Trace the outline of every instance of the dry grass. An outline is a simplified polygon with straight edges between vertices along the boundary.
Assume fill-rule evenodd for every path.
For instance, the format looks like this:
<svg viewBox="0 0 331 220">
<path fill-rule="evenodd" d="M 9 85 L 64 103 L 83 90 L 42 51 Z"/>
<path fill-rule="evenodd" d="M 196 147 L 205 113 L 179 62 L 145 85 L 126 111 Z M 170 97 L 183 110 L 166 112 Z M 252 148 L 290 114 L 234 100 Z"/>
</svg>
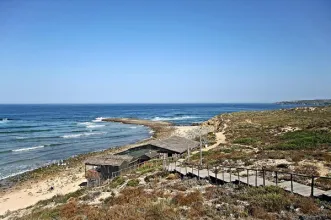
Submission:
<svg viewBox="0 0 331 220">
<path fill-rule="evenodd" d="M 203 201 L 203 198 L 201 192 L 197 191 L 195 191 L 187 194 L 181 193 L 177 193 L 172 200 L 173 203 L 180 206 L 191 206 L 195 204 L 199 204 L 201 205 Z"/>
<path fill-rule="evenodd" d="M 300 215 L 311 216 L 319 216 L 325 219 L 331 218 L 330 209 L 330 205 L 324 204 L 325 209 L 320 209 L 320 205 L 316 200 L 309 198 L 305 198 L 288 193 L 281 189 L 276 187 L 261 187 L 257 188 L 249 187 L 235 187 L 228 185 L 217 187 L 208 184 L 201 186 L 197 180 L 168 180 L 163 177 L 161 181 L 151 191 L 148 186 L 130 187 L 124 188 L 119 195 L 110 197 L 104 200 L 102 204 L 98 205 L 89 205 L 76 200 L 71 201 L 53 208 L 41 209 L 36 210 L 30 214 L 21 218 L 25 220 L 30 219 L 59 219 L 63 220 L 92 219 L 92 220 L 107 219 L 117 220 L 124 219 L 140 220 L 147 219 L 151 220 L 194 219 L 223 219 L 234 218 L 285 219 L 297 219 Z M 180 186 L 191 186 L 187 188 L 192 190 L 181 191 Z M 166 187 L 161 182 L 167 184 Z"/>
</svg>

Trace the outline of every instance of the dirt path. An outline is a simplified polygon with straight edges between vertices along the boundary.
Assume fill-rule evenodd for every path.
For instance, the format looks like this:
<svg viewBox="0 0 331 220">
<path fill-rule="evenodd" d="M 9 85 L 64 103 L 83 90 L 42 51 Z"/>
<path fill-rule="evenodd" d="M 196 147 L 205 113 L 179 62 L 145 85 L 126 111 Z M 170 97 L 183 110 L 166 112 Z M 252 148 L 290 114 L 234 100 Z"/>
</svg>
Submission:
<svg viewBox="0 0 331 220">
<path fill-rule="evenodd" d="M 208 151 L 220 145 L 220 144 L 224 144 L 228 143 L 226 141 L 225 131 L 228 126 L 224 122 L 224 126 L 221 132 L 219 132 L 215 133 L 216 137 L 216 143 L 203 149 L 203 151 Z"/>
<path fill-rule="evenodd" d="M 227 143 L 225 133 L 225 131 L 228 126 L 228 125 L 224 123 L 224 126 L 221 132 L 219 132 L 215 133 L 216 137 L 216 143 L 212 145 L 202 149 L 202 151 L 208 151 L 217 147 L 221 144 L 225 144 Z M 192 154 L 195 154 L 199 152 L 199 150 L 197 151 L 192 152 Z"/>
</svg>

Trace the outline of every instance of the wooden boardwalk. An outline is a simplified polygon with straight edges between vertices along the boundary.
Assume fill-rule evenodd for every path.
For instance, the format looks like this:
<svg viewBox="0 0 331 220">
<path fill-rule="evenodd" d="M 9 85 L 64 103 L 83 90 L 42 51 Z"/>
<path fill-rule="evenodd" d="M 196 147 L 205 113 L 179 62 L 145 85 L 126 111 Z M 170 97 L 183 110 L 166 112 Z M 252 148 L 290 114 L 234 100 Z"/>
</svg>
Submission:
<svg viewBox="0 0 331 220">
<path fill-rule="evenodd" d="M 257 175 L 241 176 L 237 174 L 224 171 L 224 172 L 221 171 L 216 174 L 211 170 L 203 169 L 199 170 L 196 168 L 181 166 L 179 164 L 171 163 L 165 168 L 170 172 L 176 172 L 184 176 L 188 175 L 195 176 L 202 179 L 213 179 L 217 181 L 217 183 L 232 183 L 243 184 L 251 186 L 278 186 L 289 192 L 292 192 L 299 195 L 307 197 L 311 196 L 311 192 L 312 190 L 311 186 L 304 185 L 294 181 L 290 181 L 280 182 L 277 185 L 275 182 L 269 181 Z M 313 189 L 313 197 L 326 197 L 331 199 L 331 191 L 324 191 L 315 187 Z"/>
<path fill-rule="evenodd" d="M 300 195 L 305 196 L 307 197 L 311 195 L 311 187 L 306 185 L 301 184 L 294 181 L 293 182 L 293 193 L 299 194 Z M 291 185 L 291 181 L 284 181 L 286 182 L 279 183 L 278 186 L 281 187 L 287 191 L 291 191 L 292 186 Z M 314 196 L 317 197 L 318 197 L 326 193 L 326 192 L 317 188 L 314 188 Z"/>
</svg>

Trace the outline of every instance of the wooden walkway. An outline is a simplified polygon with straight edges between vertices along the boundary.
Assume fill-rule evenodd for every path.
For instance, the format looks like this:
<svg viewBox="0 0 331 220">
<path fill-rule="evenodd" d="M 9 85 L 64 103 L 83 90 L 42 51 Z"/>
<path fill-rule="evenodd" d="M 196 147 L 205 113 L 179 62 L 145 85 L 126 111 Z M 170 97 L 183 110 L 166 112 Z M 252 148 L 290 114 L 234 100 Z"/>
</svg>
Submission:
<svg viewBox="0 0 331 220">
<path fill-rule="evenodd" d="M 217 181 L 217 183 L 232 183 L 243 184 L 251 186 L 278 186 L 282 188 L 286 191 L 291 192 L 303 196 L 308 197 L 312 195 L 312 187 L 294 181 L 290 181 L 280 182 L 276 184 L 275 182 L 269 181 L 257 175 L 241 176 L 237 174 L 225 172 L 221 172 L 215 173 L 211 170 L 203 169 L 199 170 L 191 167 L 181 166 L 177 163 L 171 163 L 165 168 L 170 172 L 176 172 L 184 176 L 188 175 L 203 179 L 213 179 Z M 313 197 L 322 197 L 331 198 L 331 191 L 324 191 L 315 187 L 313 189 Z"/>
</svg>

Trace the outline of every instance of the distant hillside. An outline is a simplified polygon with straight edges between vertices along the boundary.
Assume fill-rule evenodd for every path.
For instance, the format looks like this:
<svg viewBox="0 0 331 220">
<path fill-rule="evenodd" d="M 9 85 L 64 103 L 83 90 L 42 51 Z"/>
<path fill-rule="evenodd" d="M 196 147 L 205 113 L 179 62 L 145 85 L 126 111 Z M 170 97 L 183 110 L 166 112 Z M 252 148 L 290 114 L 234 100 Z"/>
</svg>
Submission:
<svg viewBox="0 0 331 220">
<path fill-rule="evenodd" d="M 318 99 L 316 100 L 301 100 L 291 101 L 287 101 L 277 102 L 276 104 L 288 105 L 292 104 L 299 105 L 311 105 L 318 106 L 331 105 L 331 99 Z"/>
</svg>

